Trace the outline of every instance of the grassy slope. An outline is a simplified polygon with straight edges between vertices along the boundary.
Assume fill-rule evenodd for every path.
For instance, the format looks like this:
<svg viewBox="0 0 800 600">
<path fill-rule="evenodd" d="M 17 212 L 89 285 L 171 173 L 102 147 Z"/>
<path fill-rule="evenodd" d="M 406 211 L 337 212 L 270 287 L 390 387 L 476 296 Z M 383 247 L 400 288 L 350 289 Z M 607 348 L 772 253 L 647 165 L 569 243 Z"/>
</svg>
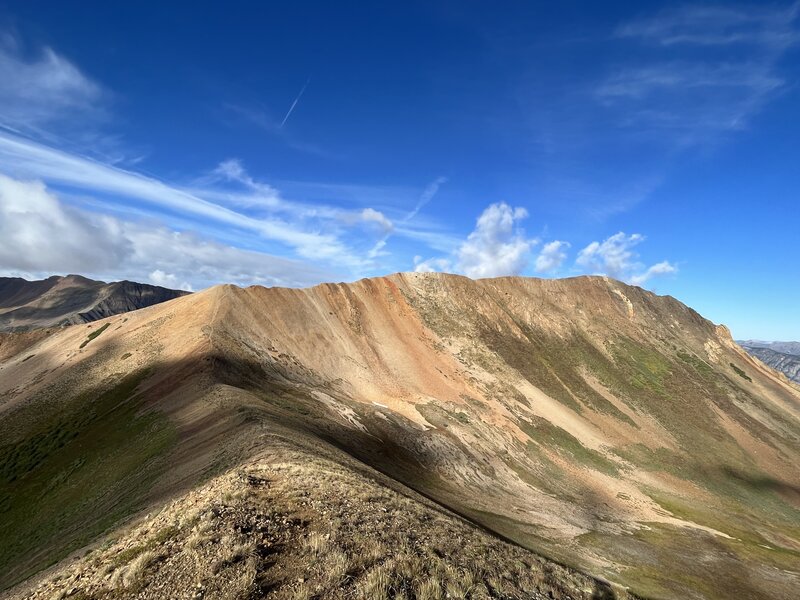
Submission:
<svg viewBox="0 0 800 600">
<path fill-rule="evenodd" d="M 136 388 L 147 374 L 141 372 L 129 375 L 113 383 L 106 389 L 84 394 L 58 403 L 58 409 L 49 411 L 43 416 L 35 414 L 41 403 L 35 401 L 0 422 L 0 492 L 0 581 L 3 587 L 14 584 L 89 542 L 140 506 L 150 485 L 165 466 L 162 460 L 175 440 L 174 430 L 168 421 L 156 412 L 142 410 L 142 399 L 136 395 Z M 27 424 L 20 430 L 16 425 Z"/>
<path fill-rule="evenodd" d="M 493 599 L 632 599 L 628 593 L 546 560 L 488 534 L 336 450 L 291 431 L 272 429 L 264 443 L 264 455 L 172 502 L 159 513 L 138 522 L 26 595 L 29 599 L 48 598 L 75 587 L 74 594 L 83 599 L 190 597 L 231 600 L 255 597 L 299 599 L 441 600 L 445 598 Z"/>
</svg>

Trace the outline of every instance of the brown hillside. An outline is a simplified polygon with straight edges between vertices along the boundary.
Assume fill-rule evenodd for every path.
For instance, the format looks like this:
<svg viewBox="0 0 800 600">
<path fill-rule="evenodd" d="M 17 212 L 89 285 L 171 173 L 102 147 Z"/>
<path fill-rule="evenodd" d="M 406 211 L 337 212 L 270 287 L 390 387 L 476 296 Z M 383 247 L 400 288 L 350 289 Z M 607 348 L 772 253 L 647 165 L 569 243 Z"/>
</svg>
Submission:
<svg viewBox="0 0 800 600">
<path fill-rule="evenodd" d="M 644 596 L 682 598 L 791 598 L 800 582 L 800 394 L 737 346 L 724 327 L 717 327 L 678 301 L 604 278 L 474 280 L 441 274 L 401 274 L 347 284 L 326 284 L 305 290 L 222 286 L 122 316 L 60 331 L 0 364 L 0 506 L 7 517 L 0 526 L 0 580 L 13 584 L 96 537 L 136 510 L 193 487 L 200 480 L 258 455 L 266 449 L 260 432 L 281 428 L 297 437 L 331 445 L 454 512 L 522 546 L 625 585 Z"/>
</svg>

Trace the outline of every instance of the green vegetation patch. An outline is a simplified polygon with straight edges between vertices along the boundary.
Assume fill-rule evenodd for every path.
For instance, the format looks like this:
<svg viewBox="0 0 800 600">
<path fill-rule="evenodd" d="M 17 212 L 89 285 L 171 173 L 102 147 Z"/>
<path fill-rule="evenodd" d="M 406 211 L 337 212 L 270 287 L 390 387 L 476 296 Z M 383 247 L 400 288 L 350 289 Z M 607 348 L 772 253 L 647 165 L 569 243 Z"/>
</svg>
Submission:
<svg viewBox="0 0 800 600">
<path fill-rule="evenodd" d="M 619 338 L 610 345 L 610 350 L 617 364 L 623 371 L 628 384 L 637 390 L 649 392 L 661 396 L 667 395 L 665 382 L 670 373 L 670 364 L 664 356 L 659 352 L 643 345 L 634 342 L 626 338 Z"/>
<path fill-rule="evenodd" d="M 470 417 L 466 412 L 450 410 L 444 406 L 434 403 L 416 404 L 417 411 L 432 425 L 438 428 L 448 428 L 454 421 L 465 425 L 471 422 Z"/>
<path fill-rule="evenodd" d="M 697 373 L 701 375 L 705 379 L 712 377 L 714 375 L 714 371 L 708 363 L 695 355 L 681 350 L 676 353 L 679 359 L 693 367 Z"/>
<path fill-rule="evenodd" d="M 176 537 L 180 530 L 175 526 L 169 526 L 160 530 L 149 540 L 145 543 L 130 547 L 117 554 L 112 561 L 112 565 L 116 568 L 127 564 L 145 552 L 159 547 L 172 538 Z"/>
<path fill-rule="evenodd" d="M 107 323 L 102 326 L 88 335 L 86 340 L 81 343 L 80 348 L 84 348 L 87 344 L 96 338 L 104 332 L 110 325 L 110 323 Z"/>
<path fill-rule="evenodd" d="M 618 467 L 609 459 L 600 453 L 581 444 L 579 440 L 563 429 L 542 418 L 534 417 L 532 421 L 521 420 L 518 425 L 533 441 L 540 445 L 554 450 L 562 454 L 566 454 L 580 463 L 595 470 L 611 475 L 619 475 Z"/>
<path fill-rule="evenodd" d="M 738 375 L 749 382 L 752 382 L 752 379 L 740 368 L 733 363 L 728 363 L 731 367 L 736 373 Z"/>
<path fill-rule="evenodd" d="M 535 386 L 578 413 L 582 413 L 585 407 L 610 415 L 636 428 L 636 423 L 589 385 L 583 375 L 585 371 L 593 374 L 606 386 L 613 389 L 621 387 L 616 366 L 597 348 L 583 336 L 576 334 L 566 339 L 534 330 L 523 323 L 517 321 L 516 326 L 525 333 L 525 339 L 521 339 L 516 335 L 488 326 L 481 331 L 481 336 L 485 344 Z"/>
<path fill-rule="evenodd" d="M 11 415 L 17 429 L 8 420 L 0 424 L 0 529 L 0 580 L 3 586 L 10 586 L 55 562 L 92 540 L 141 506 L 152 483 L 162 470 L 162 459 L 176 441 L 176 432 L 166 417 L 159 412 L 143 411 L 143 400 L 135 391 L 147 373 L 139 372 L 127 376 L 107 390 L 83 394 L 47 411 L 44 417 L 36 401 Z"/>
</svg>

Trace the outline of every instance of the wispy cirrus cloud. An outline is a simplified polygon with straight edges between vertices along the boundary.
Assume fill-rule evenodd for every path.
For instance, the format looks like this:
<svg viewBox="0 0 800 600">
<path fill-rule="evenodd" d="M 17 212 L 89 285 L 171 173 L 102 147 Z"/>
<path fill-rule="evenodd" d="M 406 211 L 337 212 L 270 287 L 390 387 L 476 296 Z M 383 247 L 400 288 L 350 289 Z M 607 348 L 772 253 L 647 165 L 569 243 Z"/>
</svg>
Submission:
<svg viewBox="0 0 800 600">
<path fill-rule="evenodd" d="M 41 131 L 43 127 L 54 125 L 66 116 L 97 117 L 98 103 L 107 92 L 87 76 L 74 64 L 48 47 L 26 54 L 17 39 L 7 34 L 0 37 L 0 81 L 4 82 L 0 88 L 0 124 L 19 132 Z"/>
<path fill-rule="evenodd" d="M 418 201 L 413 210 L 409 212 L 403 220 L 403 222 L 408 222 L 415 218 L 424 207 L 433 200 L 433 199 L 439 191 L 440 187 L 447 182 L 447 177 L 439 176 L 427 185 L 420 196 Z"/>
<path fill-rule="evenodd" d="M 219 205 L 157 179 L 52 148 L 30 140 L 0 132 L 0 162 L 6 171 L 20 177 L 40 179 L 78 189 L 115 195 L 145 203 L 156 209 L 212 220 L 220 224 L 254 232 L 293 248 L 299 255 L 309 257 L 323 257 L 356 263 L 358 259 L 333 235 L 299 230 L 283 220 L 276 219 L 255 218 Z"/>
<path fill-rule="evenodd" d="M 595 96 L 603 106 L 616 112 L 618 125 L 631 128 L 641 135 L 654 134 L 665 143 L 683 146 L 715 141 L 718 135 L 743 128 L 786 83 L 777 70 L 777 63 L 783 53 L 800 40 L 796 22 L 799 3 L 786 7 L 756 5 L 748 7 L 706 6 L 687 6 L 672 8 L 652 16 L 625 23 L 618 28 L 615 35 L 618 39 L 663 50 L 663 54 L 644 52 L 642 58 L 613 68 L 595 90 Z M 714 52 L 697 52 L 697 47 L 714 47 Z"/>
<path fill-rule="evenodd" d="M 688 5 L 672 7 L 655 15 L 635 20 L 624 24 L 617 29 L 616 35 L 621 38 L 637 38 L 649 44 L 664 46 L 685 45 L 708 46 L 726 46 L 734 44 L 746 44 L 769 48 L 783 49 L 798 42 L 798 34 L 792 25 L 800 10 L 800 3 L 796 2 L 788 6 L 760 5 L 755 4 L 748 7 L 717 5 Z"/>
<path fill-rule="evenodd" d="M 122 277 L 174 287 L 195 288 L 226 282 L 248 285 L 255 283 L 290 286 L 309 285 L 332 277 L 334 273 L 304 261 L 293 260 L 265 253 L 231 247 L 193 233 L 173 230 L 163 225 L 130 221 L 85 211 L 68 205 L 40 181 L 23 181 L 0 175 L 0 273 L 36 277 L 52 274 L 78 272 L 108 279 Z"/>
</svg>

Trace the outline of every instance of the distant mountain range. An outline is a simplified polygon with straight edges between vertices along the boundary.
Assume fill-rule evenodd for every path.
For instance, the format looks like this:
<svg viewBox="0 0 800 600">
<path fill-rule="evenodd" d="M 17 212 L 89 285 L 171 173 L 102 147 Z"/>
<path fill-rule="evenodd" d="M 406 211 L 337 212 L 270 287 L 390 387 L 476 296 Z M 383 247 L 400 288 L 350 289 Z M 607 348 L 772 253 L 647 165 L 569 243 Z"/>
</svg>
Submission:
<svg viewBox="0 0 800 600">
<path fill-rule="evenodd" d="M 800 342 L 768 342 L 753 340 L 746 340 L 737 342 L 750 354 L 776 370 L 783 373 L 791 380 L 796 383 L 800 383 Z"/>
<path fill-rule="evenodd" d="M 0 332 L 9 332 L 85 323 L 122 313 L 143 308 L 182 296 L 188 293 L 161 287 L 127 281 L 109 283 L 93 280 L 77 275 L 53 276 L 43 280 L 30 281 L 20 278 L 0 278 Z"/>
</svg>

